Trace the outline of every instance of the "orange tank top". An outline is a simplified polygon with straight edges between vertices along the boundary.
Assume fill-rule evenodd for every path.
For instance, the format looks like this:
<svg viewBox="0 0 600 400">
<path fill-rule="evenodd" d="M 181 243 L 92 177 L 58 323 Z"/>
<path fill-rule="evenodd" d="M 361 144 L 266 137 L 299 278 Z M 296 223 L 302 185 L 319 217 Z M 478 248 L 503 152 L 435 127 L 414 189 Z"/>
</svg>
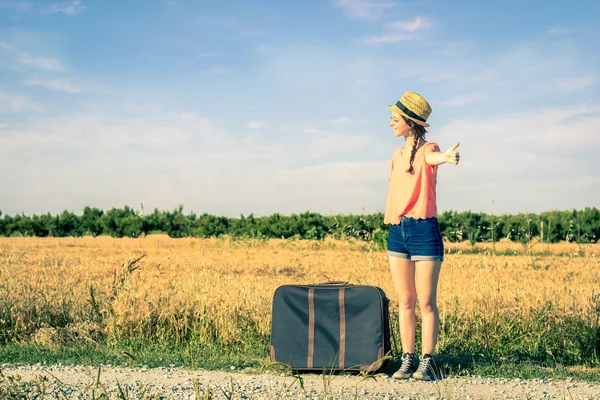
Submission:
<svg viewBox="0 0 600 400">
<path fill-rule="evenodd" d="M 385 224 L 399 224 L 402 216 L 418 219 L 437 217 L 436 188 L 437 166 L 432 166 L 426 163 L 425 155 L 432 151 L 440 151 L 437 142 L 427 142 L 417 150 L 413 163 L 414 173 L 409 175 L 408 171 L 410 160 L 410 149 L 406 149 L 400 148 L 395 151 L 392 158 L 388 191 L 384 219 Z"/>
</svg>

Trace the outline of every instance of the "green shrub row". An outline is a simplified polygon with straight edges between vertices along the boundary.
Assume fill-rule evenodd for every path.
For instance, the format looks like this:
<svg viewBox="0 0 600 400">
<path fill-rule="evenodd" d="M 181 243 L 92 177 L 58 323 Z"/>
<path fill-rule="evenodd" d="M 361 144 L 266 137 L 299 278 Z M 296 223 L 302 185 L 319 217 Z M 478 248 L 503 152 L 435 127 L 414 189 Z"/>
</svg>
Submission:
<svg viewBox="0 0 600 400">
<path fill-rule="evenodd" d="M 252 214 L 233 218 L 205 214 L 183 213 L 183 205 L 171 211 L 154 210 L 151 214 L 125 206 L 104 211 L 98 208 L 86 207 L 80 215 L 66 210 L 57 215 L 45 214 L 29 216 L 22 214 L 12 216 L 0 214 L 0 236 L 73 237 L 88 235 L 109 235 L 115 237 L 138 237 L 152 233 L 165 233 L 172 237 L 217 237 L 224 235 L 240 238 L 289 238 L 321 240 L 328 236 L 337 238 L 350 237 L 373 242 L 380 245 L 384 243 L 388 228 L 383 222 L 383 213 L 357 215 L 323 215 L 309 211 L 299 214 L 283 215 L 276 213 L 269 216 L 256 217 Z M 566 240 L 579 243 L 595 243 L 600 235 L 600 209 L 588 207 L 582 210 L 550 211 L 537 214 L 526 213 L 495 215 L 484 213 L 445 211 L 438 215 L 443 237 L 452 242 L 468 240 L 472 243 L 491 242 L 504 238 L 527 244 L 534 238 L 550 243 Z"/>
</svg>

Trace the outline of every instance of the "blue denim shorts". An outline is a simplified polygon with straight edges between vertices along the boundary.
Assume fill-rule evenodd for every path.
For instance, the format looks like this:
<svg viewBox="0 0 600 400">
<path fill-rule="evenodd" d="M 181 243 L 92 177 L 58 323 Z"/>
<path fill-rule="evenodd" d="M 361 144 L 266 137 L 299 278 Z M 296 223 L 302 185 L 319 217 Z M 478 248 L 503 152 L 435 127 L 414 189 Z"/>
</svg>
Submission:
<svg viewBox="0 0 600 400">
<path fill-rule="evenodd" d="M 437 218 L 418 219 L 408 218 L 402 215 L 400 224 L 396 225 L 393 224 L 389 226 L 388 243 L 388 255 L 391 257 L 396 257 L 408 259 L 412 261 L 443 261 L 444 257 L 444 249 L 440 227 Z"/>
</svg>

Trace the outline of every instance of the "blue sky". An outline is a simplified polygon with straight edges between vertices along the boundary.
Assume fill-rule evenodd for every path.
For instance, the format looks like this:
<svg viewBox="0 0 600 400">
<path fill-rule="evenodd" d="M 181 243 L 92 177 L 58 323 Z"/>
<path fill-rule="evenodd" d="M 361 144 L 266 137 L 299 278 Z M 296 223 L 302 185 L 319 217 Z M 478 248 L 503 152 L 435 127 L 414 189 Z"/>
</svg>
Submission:
<svg viewBox="0 0 600 400">
<path fill-rule="evenodd" d="M 26 1 L 0 0 L 0 209 L 4 214 L 79 211 L 87 205 L 106 209 L 117 206 L 171 209 L 183 203 L 186 211 L 232 216 L 314 211 L 326 214 L 376 212 L 384 210 L 391 154 L 402 142 L 394 138 L 388 125 L 389 111 L 384 105 L 395 103 L 407 89 L 427 97 L 433 108 L 427 138 L 445 149 L 460 141 L 461 165 L 441 167 L 438 176 L 438 209 L 505 213 L 600 206 L 600 178 L 596 164 L 600 147 L 600 1 L 469 1 L 317 0 L 297 1 L 135 0 Z"/>
</svg>

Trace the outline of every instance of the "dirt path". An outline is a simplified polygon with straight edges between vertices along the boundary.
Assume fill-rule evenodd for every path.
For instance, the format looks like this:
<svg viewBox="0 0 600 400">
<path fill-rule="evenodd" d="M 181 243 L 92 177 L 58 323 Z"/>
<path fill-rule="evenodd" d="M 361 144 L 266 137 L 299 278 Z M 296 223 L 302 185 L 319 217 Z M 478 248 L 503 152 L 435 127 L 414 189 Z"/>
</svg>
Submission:
<svg viewBox="0 0 600 400">
<path fill-rule="evenodd" d="M 0 368 L 4 377 L 4 385 L 17 385 L 10 377 L 21 376 L 21 382 L 30 382 L 28 389 L 34 391 L 40 388 L 40 377 L 46 377 L 45 386 L 50 399 L 56 394 L 62 398 L 76 399 L 91 398 L 93 393 L 98 396 L 106 390 L 110 398 L 119 398 L 119 386 L 128 399 L 138 399 L 145 390 L 146 398 L 181 399 L 196 399 L 196 390 L 202 399 L 209 390 L 213 399 L 226 399 L 232 393 L 234 399 L 383 399 L 437 399 L 441 398 L 466 399 L 600 399 L 600 384 L 568 381 L 549 381 L 494 378 L 448 378 L 438 382 L 396 381 L 383 374 L 379 374 L 373 379 L 365 379 L 359 376 L 336 375 L 328 379 L 322 375 L 302 374 L 304 389 L 296 378 L 281 376 L 272 373 L 254 374 L 234 370 L 226 372 L 198 370 L 192 371 L 173 368 L 137 368 L 133 369 L 106 367 L 101 367 L 99 380 L 102 385 L 97 385 L 98 369 L 89 367 L 58 366 L 29 366 L 13 367 L 2 364 Z"/>
</svg>

